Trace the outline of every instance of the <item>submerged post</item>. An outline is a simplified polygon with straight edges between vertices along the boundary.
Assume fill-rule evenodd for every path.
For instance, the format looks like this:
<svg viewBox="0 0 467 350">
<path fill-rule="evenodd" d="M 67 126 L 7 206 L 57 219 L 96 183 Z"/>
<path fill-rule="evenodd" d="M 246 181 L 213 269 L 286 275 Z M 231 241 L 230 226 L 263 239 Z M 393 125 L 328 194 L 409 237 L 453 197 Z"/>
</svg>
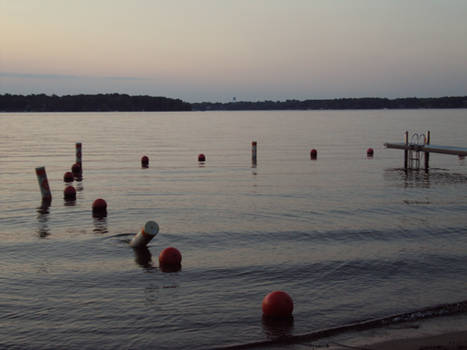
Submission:
<svg viewBox="0 0 467 350">
<path fill-rule="evenodd" d="M 408 168 L 408 147 L 409 137 L 409 133 L 407 130 L 405 133 L 405 143 L 406 147 L 404 151 L 404 169 L 407 170 Z"/>
<path fill-rule="evenodd" d="M 425 164 L 425 171 L 428 172 L 429 168 L 429 152 L 425 152 L 424 154 Z M 425 145 L 430 145 L 430 131 L 427 131 L 426 139 L 425 141 Z"/>
<path fill-rule="evenodd" d="M 144 227 L 140 230 L 140 232 L 136 234 L 130 242 L 130 246 L 134 248 L 139 248 L 144 247 L 156 236 L 159 231 L 159 227 L 157 223 L 154 221 L 150 221 L 146 222 Z"/>
</svg>

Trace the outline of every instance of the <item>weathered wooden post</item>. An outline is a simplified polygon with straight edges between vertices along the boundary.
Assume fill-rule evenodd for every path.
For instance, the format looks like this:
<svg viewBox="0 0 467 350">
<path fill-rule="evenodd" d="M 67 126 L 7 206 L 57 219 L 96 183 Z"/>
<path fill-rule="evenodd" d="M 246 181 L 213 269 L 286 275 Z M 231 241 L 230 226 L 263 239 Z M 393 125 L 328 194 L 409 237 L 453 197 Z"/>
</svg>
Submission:
<svg viewBox="0 0 467 350">
<path fill-rule="evenodd" d="M 256 141 L 252 141 L 252 164 L 255 165 L 257 164 L 257 143 Z"/>
<path fill-rule="evenodd" d="M 82 170 L 82 143 L 80 142 L 76 142 L 75 146 L 76 150 L 76 163 L 79 164 L 79 165 Z"/>
<path fill-rule="evenodd" d="M 409 137 L 409 133 L 407 130 L 405 133 L 405 145 L 406 147 L 404 151 L 404 169 L 407 170 L 408 168 L 408 149 Z"/>
<path fill-rule="evenodd" d="M 47 208 L 50 204 L 52 199 L 51 192 L 48 181 L 46 172 L 45 167 L 41 166 L 42 167 L 37 167 L 35 170 L 41 193 L 43 206 L 47 206 Z"/>
<path fill-rule="evenodd" d="M 429 168 L 429 158 L 430 154 L 429 152 L 425 152 L 424 156 L 425 162 L 425 172 L 428 172 Z M 429 145 L 430 143 L 430 131 L 427 131 L 426 139 L 425 141 L 425 145 Z"/>
</svg>

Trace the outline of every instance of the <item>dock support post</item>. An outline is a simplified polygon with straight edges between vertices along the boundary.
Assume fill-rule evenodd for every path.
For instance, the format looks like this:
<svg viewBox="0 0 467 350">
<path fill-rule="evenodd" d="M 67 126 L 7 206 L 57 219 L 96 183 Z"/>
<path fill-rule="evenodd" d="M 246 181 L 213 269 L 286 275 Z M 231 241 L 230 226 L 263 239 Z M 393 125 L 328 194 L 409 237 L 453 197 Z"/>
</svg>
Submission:
<svg viewBox="0 0 467 350">
<path fill-rule="evenodd" d="M 429 152 L 425 152 L 424 156 L 425 162 L 425 172 L 428 172 L 429 168 Z M 430 131 L 427 131 L 426 139 L 425 141 L 425 145 L 429 145 L 430 143 Z"/>
<path fill-rule="evenodd" d="M 408 149 L 406 148 L 404 151 L 404 169 L 407 170 L 408 168 Z M 406 147 L 408 146 L 409 140 L 409 133 L 407 130 L 405 133 L 405 143 Z"/>
</svg>

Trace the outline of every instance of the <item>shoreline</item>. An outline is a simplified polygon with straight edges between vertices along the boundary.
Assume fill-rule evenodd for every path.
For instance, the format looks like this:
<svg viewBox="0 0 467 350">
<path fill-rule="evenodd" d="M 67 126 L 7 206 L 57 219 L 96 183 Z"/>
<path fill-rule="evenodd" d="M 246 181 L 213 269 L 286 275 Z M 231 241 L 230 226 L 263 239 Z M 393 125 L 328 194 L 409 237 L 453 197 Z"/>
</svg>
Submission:
<svg viewBox="0 0 467 350">
<path fill-rule="evenodd" d="M 393 349 L 404 350 L 417 350 L 440 349 L 452 350 L 467 349 L 467 331 L 459 331 L 457 332 L 453 332 L 421 337 L 407 338 L 395 339 L 377 343 L 370 344 L 366 344 L 361 347 L 363 349 L 368 349 L 389 350 Z"/>
<path fill-rule="evenodd" d="M 384 326 L 379 328 L 360 332 L 351 332 L 334 337 L 322 340 L 314 344 L 310 344 L 312 349 L 325 347 L 331 350 L 342 350 L 352 348 L 356 349 L 375 350 L 389 350 L 393 349 L 408 350 L 432 350 L 436 349 L 441 350 L 454 350 L 467 349 L 467 313 L 460 313 L 460 314 L 440 316 L 433 318 L 404 322 L 400 324 Z"/>
<path fill-rule="evenodd" d="M 256 342 L 217 347 L 214 349 L 233 349 L 237 350 L 244 349 L 283 349 L 300 350 L 305 348 L 312 349 L 326 348 L 331 350 L 358 349 L 370 350 L 377 349 L 400 349 L 404 350 L 421 349 L 467 349 L 467 300 L 463 302 L 445 305 L 368 321 L 317 331 L 311 333 L 286 337 L 282 337 Z"/>
</svg>

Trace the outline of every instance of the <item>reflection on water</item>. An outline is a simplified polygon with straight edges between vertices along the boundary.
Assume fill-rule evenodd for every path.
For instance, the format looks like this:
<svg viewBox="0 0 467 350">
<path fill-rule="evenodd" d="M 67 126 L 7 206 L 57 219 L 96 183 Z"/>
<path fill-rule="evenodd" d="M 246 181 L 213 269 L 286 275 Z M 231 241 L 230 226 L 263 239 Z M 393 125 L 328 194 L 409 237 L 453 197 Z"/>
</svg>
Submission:
<svg viewBox="0 0 467 350">
<path fill-rule="evenodd" d="M 404 187 L 413 187 L 430 188 L 430 174 L 431 173 L 420 170 L 404 170 Z"/>
<path fill-rule="evenodd" d="M 403 204 L 404 203 L 408 205 L 428 205 L 432 203 L 428 200 L 420 201 L 422 200 L 403 200 Z"/>
<path fill-rule="evenodd" d="M 153 307 L 155 307 L 160 299 L 159 292 L 160 291 L 158 286 L 151 285 L 144 288 L 144 297 L 145 303 L 146 305 L 150 305 Z M 156 310 L 159 309 L 156 306 Z"/>
<path fill-rule="evenodd" d="M 385 169 L 383 177 L 386 181 L 395 183 L 398 187 L 401 183 L 404 188 L 430 188 L 430 173 L 419 170 L 409 170 L 401 168 L 397 168 L 395 169 Z"/>
<path fill-rule="evenodd" d="M 267 338 L 272 340 L 285 337 L 291 336 L 293 331 L 294 320 L 293 316 L 288 317 L 284 318 L 275 318 L 267 317 L 263 315 L 262 320 L 262 326 L 263 332 Z"/>
<path fill-rule="evenodd" d="M 64 206 L 76 206 L 76 199 L 71 200 L 69 199 L 64 199 Z"/>
<path fill-rule="evenodd" d="M 40 238 L 45 238 L 50 235 L 50 232 L 48 224 L 49 209 L 51 201 L 42 201 L 40 206 L 37 209 L 38 214 L 37 217 L 38 223 L 38 227 L 37 232 Z"/>
<path fill-rule="evenodd" d="M 135 256 L 135 262 L 140 266 L 144 268 L 153 268 L 152 255 L 147 247 L 143 246 L 145 247 L 133 248 L 133 249 Z"/>
<path fill-rule="evenodd" d="M 171 264 L 160 264 L 160 266 L 159 267 L 162 272 L 168 273 L 177 272 L 181 271 L 181 264 L 169 265 Z"/>
<path fill-rule="evenodd" d="M 93 217 L 93 221 L 94 227 L 93 232 L 99 234 L 103 234 L 108 233 L 107 224 L 107 218 L 105 217 Z"/>
<path fill-rule="evenodd" d="M 423 170 L 406 170 L 402 168 L 398 168 L 396 169 L 386 169 L 383 176 L 386 181 L 395 183 L 397 185 L 402 184 L 404 188 L 430 188 L 434 185 L 464 184 L 467 184 L 467 176 L 457 173 L 448 172 L 447 169 L 436 168 L 432 168 L 428 173 Z"/>
<path fill-rule="evenodd" d="M 83 191 L 84 187 L 83 186 L 82 180 L 81 182 L 82 178 L 81 180 L 76 182 L 76 187 L 75 187 L 77 192 L 82 191 Z"/>
<path fill-rule="evenodd" d="M 40 274 L 49 274 L 51 269 L 50 270 L 50 265 L 48 261 L 41 261 L 34 265 L 34 269 L 35 273 Z"/>
<path fill-rule="evenodd" d="M 46 213 L 44 212 L 48 213 L 48 210 L 51 204 L 51 200 L 50 199 L 46 200 L 43 199 L 41 202 L 41 204 L 37 209 L 37 211 L 42 213 L 42 212 Z"/>
<path fill-rule="evenodd" d="M 252 175 L 257 175 L 257 164 L 255 163 L 253 163 L 251 167 L 252 169 Z"/>
</svg>

